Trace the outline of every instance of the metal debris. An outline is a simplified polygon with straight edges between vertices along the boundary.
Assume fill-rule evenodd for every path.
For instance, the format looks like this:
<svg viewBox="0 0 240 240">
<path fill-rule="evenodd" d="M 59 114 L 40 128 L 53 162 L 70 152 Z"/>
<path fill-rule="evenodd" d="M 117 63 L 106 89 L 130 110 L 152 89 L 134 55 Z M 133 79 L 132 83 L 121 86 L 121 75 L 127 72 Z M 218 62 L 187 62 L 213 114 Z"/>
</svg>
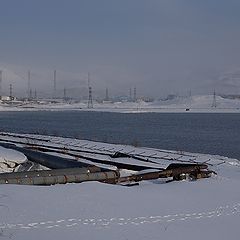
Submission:
<svg viewBox="0 0 240 240">
<path fill-rule="evenodd" d="M 78 161 L 73 159 L 65 158 L 48 154 L 42 152 L 30 150 L 29 148 L 19 147 L 13 144 L 5 143 L 0 143 L 1 146 L 8 148 L 14 149 L 25 154 L 29 161 L 32 161 L 54 170 L 28 171 L 0 174 L 0 184 L 14 184 L 37 185 L 46 185 L 70 183 L 78 183 L 86 181 L 97 181 L 114 184 L 129 184 L 139 182 L 145 180 L 150 180 L 162 178 L 172 179 L 169 181 L 179 181 L 187 178 L 193 180 L 210 177 L 214 172 L 208 169 L 208 164 L 188 163 L 172 163 L 168 165 L 166 169 L 160 168 L 154 168 L 145 166 L 114 162 L 112 161 L 98 159 L 91 157 L 81 156 L 69 153 L 66 153 L 70 156 L 78 157 Z M 95 163 L 102 163 L 115 166 L 120 168 L 137 171 L 133 174 L 128 176 L 120 176 L 119 170 L 110 170 L 106 168 L 96 166 Z M 129 157 L 137 159 L 141 161 L 148 161 L 141 158 L 128 154 L 120 152 L 117 152 L 110 157 L 115 158 L 124 158 Z M 79 161 L 79 157 L 92 162 L 92 164 Z M 43 147 L 38 147 L 35 149 L 44 151 L 48 150 Z M 146 169 L 152 171 L 143 173 L 139 171 Z M 58 150 L 54 151 L 53 148 L 51 151 L 58 153 L 63 153 Z"/>
<path fill-rule="evenodd" d="M 134 174 L 130 176 L 122 177 L 118 178 L 118 183 L 123 183 L 128 182 L 126 183 L 133 182 L 137 182 L 145 180 L 152 180 L 162 178 L 167 178 L 171 177 L 173 179 L 171 180 L 176 180 L 176 181 L 185 179 L 188 177 L 194 180 L 202 178 L 207 178 L 211 176 L 211 175 L 216 173 L 214 171 L 210 171 L 208 170 L 208 166 L 204 164 L 199 165 L 195 164 L 187 164 L 184 166 L 185 164 L 175 164 L 175 167 L 171 166 L 170 167 L 171 163 L 168 169 L 161 171 L 152 172 L 139 174 Z"/>
</svg>

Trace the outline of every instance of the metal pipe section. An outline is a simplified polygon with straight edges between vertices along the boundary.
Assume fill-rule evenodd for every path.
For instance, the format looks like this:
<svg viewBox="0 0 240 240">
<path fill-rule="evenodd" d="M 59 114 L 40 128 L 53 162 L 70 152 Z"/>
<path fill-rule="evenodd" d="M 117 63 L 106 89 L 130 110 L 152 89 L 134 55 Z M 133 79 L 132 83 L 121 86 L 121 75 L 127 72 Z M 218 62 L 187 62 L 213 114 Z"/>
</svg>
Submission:
<svg viewBox="0 0 240 240">
<path fill-rule="evenodd" d="M 86 169 L 80 168 L 73 168 L 71 169 L 58 169 L 52 170 L 30 171 L 24 172 L 8 173 L 0 174 L 0 184 L 7 184 L 30 185 L 49 185 L 58 184 L 75 183 L 79 183 L 87 181 L 98 181 L 108 183 L 116 183 L 116 179 L 118 179 L 120 175 L 118 171 L 95 172 L 91 172 L 91 169 L 88 169 L 86 174 Z"/>
<path fill-rule="evenodd" d="M 119 182 L 117 183 L 132 182 L 137 182 L 145 180 L 150 180 L 162 178 L 167 178 L 171 177 L 175 180 L 179 180 L 181 179 L 181 175 L 186 175 L 186 174 L 190 175 L 196 179 L 209 177 L 213 171 L 209 171 L 205 169 L 207 169 L 207 165 L 204 164 L 200 165 L 189 165 L 185 167 L 183 165 L 185 164 L 181 164 L 181 167 L 179 166 L 175 168 L 163 170 L 163 171 L 152 172 L 148 173 L 136 174 L 129 176 L 124 177 L 120 177 L 117 181 Z"/>
</svg>

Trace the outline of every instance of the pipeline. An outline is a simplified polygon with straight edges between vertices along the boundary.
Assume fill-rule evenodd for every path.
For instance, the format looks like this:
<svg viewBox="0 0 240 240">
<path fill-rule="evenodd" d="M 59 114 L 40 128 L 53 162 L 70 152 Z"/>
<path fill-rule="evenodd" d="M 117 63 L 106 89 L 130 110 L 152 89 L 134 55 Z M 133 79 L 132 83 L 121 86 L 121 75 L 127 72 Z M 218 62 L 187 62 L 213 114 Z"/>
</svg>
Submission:
<svg viewBox="0 0 240 240">
<path fill-rule="evenodd" d="M 111 171 L 107 169 L 94 166 L 94 165 L 76 161 L 71 159 L 64 158 L 30 150 L 25 148 L 17 147 L 16 145 L 4 143 L 0 143 L 1 146 L 19 151 L 26 155 L 29 160 L 53 169 L 55 170 L 30 171 L 28 172 L 8 173 L 0 174 L 0 183 L 40 185 L 50 185 L 58 183 L 70 183 L 74 182 L 77 183 L 85 181 L 100 181 L 108 183 L 115 183 L 138 182 L 144 180 L 148 180 L 162 178 L 167 178 L 171 177 L 175 180 L 182 180 L 183 176 L 187 175 L 194 179 L 210 177 L 213 172 L 208 170 L 208 165 L 204 164 L 188 164 L 176 163 L 170 164 L 165 170 L 146 173 L 135 174 L 130 176 L 120 177 L 119 171 Z"/>
<path fill-rule="evenodd" d="M 6 173 L 0 174 L 0 184 L 9 184 L 32 185 L 51 185 L 55 184 L 76 183 L 80 183 L 86 181 L 98 181 L 106 183 L 117 184 L 127 183 L 132 182 L 139 182 L 145 180 L 150 180 L 162 178 L 167 178 L 171 177 L 175 180 L 182 180 L 187 175 L 193 180 L 210 177 L 213 172 L 208 170 L 206 164 L 198 165 L 194 165 L 182 166 L 185 164 L 179 164 L 179 166 L 161 171 L 145 173 L 136 174 L 129 176 L 124 177 L 120 177 L 119 171 L 101 171 L 101 169 L 97 167 L 79 168 L 56 169 L 52 170 L 30 171 L 10 173 Z"/>
<path fill-rule="evenodd" d="M 87 181 L 98 181 L 106 183 L 115 183 L 117 178 L 118 179 L 120 175 L 118 171 L 107 171 L 103 172 L 95 171 L 98 169 L 86 168 L 69 168 L 67 169 L 41 170 L 42 171 L 31 171 L 11 173 L 6 173 L 0 174 L 0 184 L 7 184 L 30 185 L 49 185 L 58 184 L 75 183 L 79 183 Z"/>
<path fill-rule="evenodd" d="M 182 180 L 187 175 L 192 179 L 194 180 L 202 178 L 206 178 L 210 177 L 212 173 L 216 174 L 215 172 L 207 170 L 208 166 L 204 164 L 199 165 L 193 164 L 186 164 L 189 166 L 184 166 L 184 164 L 175 164 L 175 168 L 169 167 L 171 168 L 162 171 L 150 172 L 148 173 L 136 174 L 129 176 L 124 177 L 120 177 L 117 182 L 118 184 L 129 182 L 137 182 L 145 180 L 152 180 L 162 178 L 167 178 L 172 177 L 174 181 L 175 180 Z"/>
</svg>

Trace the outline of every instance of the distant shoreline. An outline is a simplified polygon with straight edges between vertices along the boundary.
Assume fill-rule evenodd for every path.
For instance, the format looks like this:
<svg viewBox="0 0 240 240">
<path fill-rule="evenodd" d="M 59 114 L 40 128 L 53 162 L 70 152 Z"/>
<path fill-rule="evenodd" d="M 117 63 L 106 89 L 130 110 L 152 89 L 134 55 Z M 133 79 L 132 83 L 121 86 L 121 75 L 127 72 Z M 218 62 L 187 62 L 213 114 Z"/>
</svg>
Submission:
<svg viewBox="0 0 240 240">
<path fill-rule="evenodd" d="M 118 108 L 108 107 L 110 108 L 104 107 L 97 107 L 89 109 L 88 108 L 68 107 L 53 107 L 55 106 L 47 107 L 14 107 L 6 106 L 2 107 L 0 104 L 0 112 L 20 112 L 27 111 L 25 112 L 32 111 L 73 111 L 94 112 L 103 112 L 124 113 L 187 113 L 185 114 L 194 113 L 240 113 L 240 108 L 179 108 L 166 108 L 161 107 L 157 108 L 146 107 L 134 108 L 128 107 L 130 108 Z"/>
</svg>

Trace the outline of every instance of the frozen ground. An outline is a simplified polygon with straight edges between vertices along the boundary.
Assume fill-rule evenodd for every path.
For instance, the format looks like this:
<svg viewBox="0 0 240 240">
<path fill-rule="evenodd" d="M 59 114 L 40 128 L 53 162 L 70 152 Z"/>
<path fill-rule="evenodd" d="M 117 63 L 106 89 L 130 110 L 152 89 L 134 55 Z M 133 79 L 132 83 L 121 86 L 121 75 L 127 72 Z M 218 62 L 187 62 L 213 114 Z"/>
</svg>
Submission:
<svg viewBox="0 0 240 240">
<path fill-rule="evenodd" d="M 33 186 L 0 185 L 0 238 L 5 239 L 105 239 L 129 239 L 133 240 L 146 239 L 223 239 L 229 239 L 234 240 L 239 238 L 240 232 L 239 224 L 240 218 L 240 166 L 239 161 L 225 157 L 145 148 L 137 148 L 130 146 L 109 144 L 73 139 L 35 135 L 11 134 L 1 133 L 0 139 L 7 141 L 18 141 L 23 145 L 27 143 L 66 147 L 70 151 L 74 148 L 89 151 L 94 151 L 97 157 L 102 152 L 109 152 L 120 151 L 135 154 L 154 161 L 162 166 L 166 166 L 171 162 L 206 162 L 212 170 L 219 174 L 210 178 L 196 181 L 186 181 L 166 183 L 160 180 L 141 182 L 139 186 L 130 187 L 104 184 L 95 182 L 87 182 L 79 184 L 56 185 L 47 187 Z M 6 155 L 7 151 L 0 147 L 0 155 Z M 122 157 L 121 161 L 132 161 Z M 17 158 L 23 159 L 20 153 Z"/>
<path fill-rule="evenodd" d="M 56 103 L 42 102 L 38 104 L 34 103 L 21 103 L 17 102 L 10 104 L 0 104 L 0 111 L 25 111 L 29 110 L 31 111 L 44 110 L 59 111 L 68 110 L 91 111 L 117 112 L 128 113 L 153 112 L 186 112 L 186 108 L 191 112 L 235 112 L 240 113 L 240 99 L 226 99 L 216 95 L 216 108 L 212 107 L 213 101 L 213 95 L 198 95 L 200 96 L 184 97 L 177 97 L 171 100 L 163 101 L 158 101 L 147 103 L 143 101 L 133 102 L 126 102 L 104 103 L 94 103 L 93 109 L 87 109 L 87 103 L 72 103 L 70 104 L 62 102 Z"/>
</svg>

